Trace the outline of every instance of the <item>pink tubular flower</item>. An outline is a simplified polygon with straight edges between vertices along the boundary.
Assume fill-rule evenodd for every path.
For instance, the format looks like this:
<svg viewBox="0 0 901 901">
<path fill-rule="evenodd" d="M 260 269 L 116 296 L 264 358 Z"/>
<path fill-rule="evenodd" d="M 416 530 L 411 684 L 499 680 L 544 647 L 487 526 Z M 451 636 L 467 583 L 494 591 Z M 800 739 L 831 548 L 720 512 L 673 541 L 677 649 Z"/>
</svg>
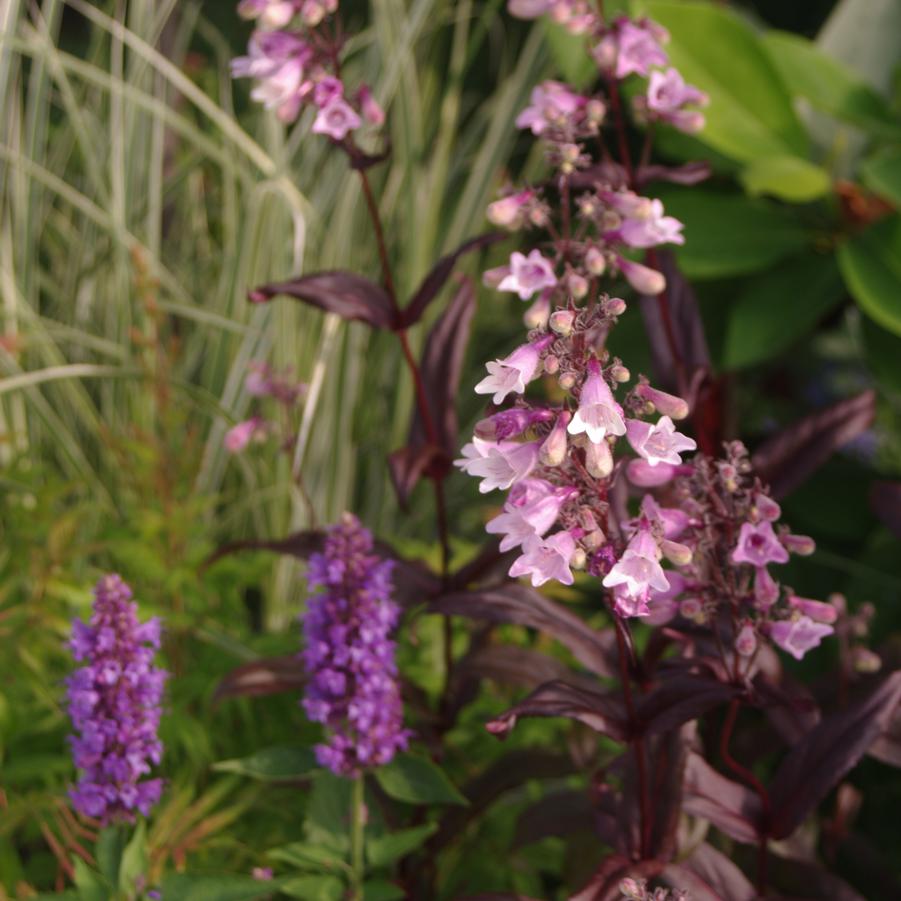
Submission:
<svg viewBox="0 0 901 901">
<path fill-rule="evenodd" d="M 371 124 L 377 126 L 381 126 L 385 121 L 385 113 L 382 107 L 376 100 L 370 88 L 363 84 L 357 91 L 357 97 L 364 119 Z"/>
<path fill-rule="evenodd" d="M 646 600 L 651 590 L 666 592 L 669 588 L 669 582 L 659 562 L 660 551 L 648 528 L 642 528 L 633 536 L 619 561 L 614 565 L 603 581 L 604 587 L 613 588 L 623 586 L 624 593 L 634 599 L 642 599 Z"/>
<path fill-rule="evenodd" d="M 835 622 L 838 616 L 838 612 L 835 607 L 830 604 L 793 595 L 788 597 L 788 602 L 790 606 L 797 610 L 802 614 L 819 623 L 831 624 Z"/>
<path fill-rule="evenodd" d="M 535 376 L 540 358 L 539 348 L 532 344 L 525 344 L 518 348 L 505 359 L 487 363 L 486 368 L 489 374 L 476 385 L 474 391 L 479 394 L 493 394 L 493 403 L 499 405 L 509 393 L 523 394 L 526 386 Z"/>
<path fill-rule="evenodd" d="M 746 522 L 742 524 L 737 545 L 732 554 L 732 562 L 737 563 L 748 563 L 758 568 L 763 567 L 771 563 L 788 563 L 789 555 L 775 534 L 772 525 L 769 521 L 765 520 L 756 524 Z"/>
<path fill-rule="evenodd" d="M 810 617 L 803 615 L 796 619 L 788 620 L 782 620 L 772 623 L 770 627 L 770 637 L 779 647 L 800 661 L 807 652 L 821 643 L 822 638 L 832 634 L 834 630 L 831 626 L 814 622 Z"/>
<path fill-rule="evenodd" d="M 664 215 L 663 203 L 658 199 L 653 199 L 642 215 L 627 217 L 616 231 L 615 236 L 628 246 L 636 248 L 651 248 L 665 243 L 684 244 L 685 240 L 682 235 L 683 223 L 673 217 Z"/>
<path fill-rule="evenodd" d="M 615 65 L 614 74 L 617 79 L 622 79 L 631 74 L 647 75 L 651 67 L 665 65 L 669 58 L 660 45 L 669 39 L 669 33 L 656 23 L 646 20 L 636 22 L 626 18 L 620 18 L 616 23 L 615 30 L 603 38 L 596 51 L 596 57 L 600 63 L 611 62 Z"/>
<path fill-rule="evenodd" d="M 570 420 L 570 415 L 568 411 L 561 411 L 553 428 L 541 445 L 539 452 L 539 462 L 543 465 L 549 467 L 559 467 L 566 458 L 568 446 L 567 441 L 567 426 Z"/>
<path fill-rule="evenodd" d="M 316 82 L 313 91 L 313 99 L 315 104 L 319 107 L 325 107 L 333 101 L 344 96 L 344 86 L 340 79 L 333 76 L 325 76 Z"/>
<path fill-rule="evenodd" d="M 572 585 L 574 580 L 569 566 L 576 548 L 574 539 L 568 531 L 560 531 L 544 539 L 535 537 L 526 541 L 523 548 L 524 553 L 513 562 L 508 574 L 514 578 L 530 574 L 533 587 L 538 587 L 553 579 L 565 585 Z"/>
<path fill-rule="evenodd" d="M 543 536 L 555 522 L 563 505 L 573 496 L 574 488 L 558 488 L 541 479 L 526 478 L 514 485 L 510 492 L 503 512 L 488 522 L 486 528 L 487 533 L 503 535 L 500 545 L 501 553 L 525 543 L 530 538 Z"/>
<path fill-rule="evenodd" d="M 664 538 L 673 540 L 678 538 L 688 526 L 691 518 L 686 512 L 678 508 L 661 507 L 650 493 L 643 497 L 641 504 L 641 513 L 647 520 L 659 522 L 662 528 Z M 635 530 L 640 527 L 640 519 L 625 524 Z"/>
<path fill-rule="evenodd" d="M 253 77 L 259 81 L 250 96 L 268 109 L 273 109 L 282 121 L 292 121 L 297 117 L 302 101 L 312 88 L 311 82 L 305 79 L 305 69 L 312 59 L 313 51 L 302 39 L 290 33 L 278 31 L 271 32 L 257 31 L 250 39 L 247 56 L 234 59 L 231 65 L 233 77 Z"/>
<path fill-rule="evenodd" d="M 685 419 L 689 413 L 688 403 L 682 398 L 653 388 L 647 383 L 639 383 L 634 392 L 639 396 L 653 404 L 657 411 L 676 420 Z"/>
<path fill-rule="evenodd" d="M 320 109 L 312 127 L 314 133 L 327 135 L 337 141 L 343 140 L 349 132 L 358 128 L 362 123 L 360 117 L 344 99 L 339 96 L 331 100 Z"/>
<path fill-rule="evenodd" d="M 678 470 L 676 466 L 660 463 L 653 466 L 643 459 L 636 459 L 629 462 L 626 468 L 626 473 L 629 480 L 634 486 L 649 488 L 658 487 L 671 481 L 677 474 Z"/>
<path fill-rule="evenodd" d="M 253 440 L 265 436 L 265 422 L 259 417 L 253 417 L 234 426 L 225 434 L 224 445 L 227 451 L 234 454 L 241 452 Z"/>
<path fill-rule="evenodd" d="M 568 428 L 569 433 L 574 435 L 584 433 L 592 443 L 600 443 L 608 435 L 620 436 L 626 433 L 626 426 L 622 416 L 622 410 L 615 400 L 612 393 L 603 376 L 597 361 L 592 359 L 589 364 L 589 374 L 583 386 L 579 401 L 579 406 Z"/>
<path fill-rule="evenodd" d="M 261 27 L 268 29 L 279 29 L 288 24 L 297 11 L 295 2 L 291 0 L 243 0 L 238 5 L 238 15 L 246 19 L 258 19 Z"/>
<path fill-rule="evenodd" d="M 487 219 L 496 226 L 511 229 L 516 229 L 524 223 L 524 209 L 534 196 L 534 191 L 527 189 L 502 198 L 490 204 L 487 209 Z"/>
<path fill-rule="evenodd" d="M 759 608 L 764 610 L 770 607 L 778 600 L 780 592 L 779 584 L 774 580 L 765 566 L 756 568 L 754 582 L 754 591 L 755 605 Z"/>
<path fill-rule="evenodd" d="M 515 122 L 517 128 L 529 128 L 535 136 L 541 135 L 548 127 L 565 124 L 568 119 L 585 106 L 586 99 L 573 91 L 565 84 L 554 81 L 545 81 L 535 87 L 532 92 L 529 106 L 519 114 Z"/>
<path fill-rule="evenodd" d="M 538 454 L 538 442 L 521 443 L 508 441 L 500 442 L 490 442 L 474 437 L 472 443 L 465 445 L 462 451 L 463 457 L 454 463 L 468 474 L 482 478 L 478 488 L 482 494 L 498 488 L 505 490 L 515 483 L 527 477 L 536 466 Z"/>
<path fill-rule="evenodd" d="M 547 288 L 553 288 L 557 282 L 552 263 L 543 257 L 539 250 L 535 249 L 526 256 L 518 252 L 512 252 L 510 263 L 510 272 L 498 285 L 498 290 L 503 291 L 517 293 L 522 300 L 529 300 L 535 293 Z"/>
<path fill-rule="evenodd" d="M 479 421 L 475 427 L 475 434 L 480 438 L 488 440 L 501 440 L 519 436 L 531 426 L 538 422 L 546 422 L 554 419 L 554 414 L 551 410 L 541 409 L 531 410 L 514 408 L 509 410 L 505 410 Z"/>
<path fill-rule="evenodd" d="M 666 279 L 660 272 L 616 254 L 615 259 L 619 270 L 632 287 L 641 294 L 654 296 L 664 292 L 666 285 Z"/>
<path fill-rule="evenodd" d="M 643 103 L 649 116 L 669 123 L 680 130 L 691 133 L 701 130 L 705 123 L 704 115 L 697 111 L 684 109 L 687 105 L 704 106 L 710 101 L 707 95 L 695 87 L 687 84 L 676 69 L 670 68 L 664 71 L 655 71 L 651 73 L 646 96 Z"/>
<path fill-rule="evenodd" d="M 652 466 L 664 463 L 675 465 L 681 464 L 680 452 L 696 449 L 696 442 L 676 431 L 672 420 L 667 416 L 662 416 L 655 426 L 640 420 L 628 420 L 626 424 L 627 437 L 634 450 Z"/>
</svg>

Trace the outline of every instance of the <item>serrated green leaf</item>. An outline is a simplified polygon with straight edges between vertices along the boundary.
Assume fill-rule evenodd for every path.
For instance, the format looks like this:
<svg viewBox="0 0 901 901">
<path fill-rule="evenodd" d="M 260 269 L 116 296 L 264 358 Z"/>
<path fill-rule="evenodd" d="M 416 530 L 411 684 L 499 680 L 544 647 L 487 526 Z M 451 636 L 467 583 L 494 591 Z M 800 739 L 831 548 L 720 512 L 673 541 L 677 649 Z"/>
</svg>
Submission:
<svg viewBox="0 0 901 901">
<path fill-rule="evenodd" d="M 806 99 L 815 107 L 840 119 L 885 137 L 901 136 L 901 126 L 883 98 L 842 63 L 823 52 L 812 42 L 800 36 L 778 31 L 771 31 L 762 37 L 762 43 L 792 94 Z"/>
<path fill-rule="evenodd" d="M 277 883 L 257 880 L 250 877 L 233 875 L 223 876 L 199 876 L 183 874 L 172 874 L 163 880 L 161 891 L 164 901 L 254 901 L 272 894 Z"/>
<path fill-rule="evenodd" d="M 398 800 L 415 804 L 454 804 L 467 805 L 468 802 L 453 785 L 445 773 L 435 764 L 426 758 L 407 753 L 397 755 L 391 763 L 377 769 L 374 774 L 382 789 L 390 796 Z"/>
<path fill-rule="evenodd" d="M 718 278 L 758 271 L 800 251 L 812 242 L 813 237 L 791 211 L 763 199 L 749 199 L 743 195 L 720 193 L 707 189 L 668 188 L 658 192 L 668 213 L 684 223 L 685 244 L 675 248 L 681 270 L 691 279 Z"/>
<path fill-rule="evenodd" d="M 414 850 L 424 843 L 426 839 L 436 831 L 438 825 L 431 823 L 421 826 L 386 834 L 377 838 L 369 838 L 366 844 L 367 857 L 371 865 L 377 867 L 385 866 L 402 857 Z"/>
<path fill-rule="evenodd" d="M 885 149 L 863 162 L 860 171 L 864 184 L 873 191 L 901 208 L 901 147 L 894 147 Z"/>
<path fill-rule="evenodd" d="M 308 776 L 319 770 L 313 751 L 308 748 L 298 748 L 275 746 L 258 751 L 248 757 L 222 761 L 213 764 L 213 770 L 235 773 L 263 781 L 285 781 Z"/>
<path fill-rule="evenodd" d="M 331 876 L 300 876 L 295 878 L 289 878 L 279 883 L 279 890 L 287 896 L 305 901 L 340 901 L 344 896 L 344 886 L 341 880 Z"/>
<path fill-rule="evenodd" d="M 768 195 L 790 202 L 804 203 L 815 200 L 827 194 L 831 190 L 832 180 L 829 174 L 821 167 L 797 156 L 778 156 L 776 157 L 761 157 L 751 162 L 741 173 L 740 179 L 748 193 L 755 196 Z"/>
<path fill-rule="evenodd" d="M 880 325 L 897 335 L 901 335 L 901 216 L 894 216 L 871 226 L 839 247 L 838 257 L 841 270 L 850 291 L 864 312 Z"/>
<path fill-rule="evenodd" d="M 723 365 L 730 369 L 741 368 L 762 362 L 778 355 L 809 331 L 823 315 L 840 301 L 844 293 L 844 286 L 834 258 L 810 254 L 783 261 L 774 268 L 747 281 L 730 308 L 723 353 Z"/>
<path fill-rule="evenodd" d="M 301 870 L 344 872 L 349 870 L 349 866 L 344 859 L 329 849 L 308 843 L 296 842 L 270 850 L 267 855 L 274 860 L 287 863 Z"/>
<path fill-rule="evenodd" d="M 747 22 L 727 8 L 702 2 L 671 0 L 641 0 L 636 5 L 669 30 L 672 37 L 667 49 L 672 64 L 687 80 L 709 94 L 710 102 L 705 111 L 706 125 L 698 138 L 733 159 L 749 162 L 760 156 L 807 155 L 808 143 L 806 134 L 795 114 L 789 94 L 756 33 Z"/>
<path fill-rule="evenodd" d="M 119 874 L 121 858 L 126 844 L 126 836 L 124 830 L 118 826 L 109 826 L 101 831 L 95 846 L 95 855 L 100 872 L 111 885 L 117 885 L 119 881 Z"/>
<path fill-rule="evenodd" d="M 126 894 L 134 892 L 137 882 L 141 877 L 145 877 L 148 869 L 148 861 L 146 837 L 146 822 L 140 819 L 131 838 L 122 854 L 117 883 L 120 890 Z"/>
<path fill-rule="evenodd" d="M 363 901 L 400 901 L 408 896 L 405 891 L 395 884 L 382 880 L 374 880 L 366 882 L 364 886 Z"/>
</svg>

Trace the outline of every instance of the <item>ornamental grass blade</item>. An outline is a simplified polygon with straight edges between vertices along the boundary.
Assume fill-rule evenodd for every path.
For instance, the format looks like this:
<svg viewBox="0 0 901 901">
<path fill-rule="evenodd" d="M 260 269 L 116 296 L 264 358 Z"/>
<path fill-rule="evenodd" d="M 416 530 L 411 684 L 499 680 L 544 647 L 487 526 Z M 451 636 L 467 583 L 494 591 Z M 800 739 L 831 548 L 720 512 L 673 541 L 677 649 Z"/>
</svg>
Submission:
<svg viewBox="0 0 901 901">
<path fill-rule="evenodd" d="M 689 857 L 680 863 L 668 865 L 661 875 L 673 888 L 688 890 L 691 901 L 754 901 L 758 896 L 755 888 L 735 863 L 708 843 L 704 842 L 695 848 Z"/>
<path fill-rule="evenodd" d="M 837 450 L 866 431 L 872 423 L 875 415 L 875 391 L 869 390 L 811 414 L 766 440 L 752 455 L 752 464 L 763 481 L 769 484 L 774 499 L 782 499 L 800 485 Z"/>
<path fill-rule="evenodd" d="M 839 713 L 826 717 L 798 743 L 794 746 L 777 771 L 770 789 L 773 805 L 770 833 L 774 838 L 781 839 L 791 835 L 826 795 L 860 759 L 877 739 L 888 729 L 895 711 L 901 701 L 901 670 L 890 675 L 865 697 Z"/>
<path fill-rule="evenodd" d="M 565 608 L 549 599 L 533 588 L 515 583 L 506 584 L 480 590 L 454 592 L 438 596 L 429 605 L 429 612 L 462 616 L 497 623 L 508 623 L 526 626 L 553 637 L 570 650 L 576 659 L 595 674 L 612 678 L 618 674 L 615 637 L 610 630 L 602 632 L 594 630 Z"/>
<path fill-rule="evenodd" d="M 287 281 L 266 284 L 250 291 L 247 298 L 254 303 L 264 303 L 277 296 L 283 295 L 300 300 L 325 312 L 334 313 L 346 320 L 360 321 L 374 328 L 392 329 L 396 323 L 394 304 L 385 289 L 362 276 L 347 271 L 330 271 L 311 274 Z"/>
<path fill-rule="evenodd" d="M 683 810 L 692 815 L 706 819 L 723 832 L 739 842 L 752 844 L 757 843 L 762 815 L 760 800 L 750 789 L 719 774 L 697 753 L 691 752 L 686 763 L 683 803 Z"/>
<path fill-rule="evenodd" d="M 561 717 L 573 719 L 616 741 L 626 741 L 628 734 L 627 716 L 622 700 L 614 694 L 605 694 L 570 684 L 562 680 L 555 680 L 541 685 L 524 700 L 486 724 L 486 728 L 498 738 L 505 739 L 521 717 Z"/>
</svg>

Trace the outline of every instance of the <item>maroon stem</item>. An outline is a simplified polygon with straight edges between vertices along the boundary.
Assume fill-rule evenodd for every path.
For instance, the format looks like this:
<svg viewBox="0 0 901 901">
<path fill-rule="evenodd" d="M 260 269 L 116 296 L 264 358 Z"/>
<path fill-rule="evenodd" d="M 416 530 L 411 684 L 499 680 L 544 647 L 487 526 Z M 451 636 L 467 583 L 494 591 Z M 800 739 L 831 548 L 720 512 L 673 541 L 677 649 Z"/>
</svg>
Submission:
<svg viewBox="0 0 901 901">
<path fill-rule="evenodd" d="M 635 756 L 638 781 L 640 822 L 640 859 L 647 859 L 650 850 L 651 816 L 650 799 L 643 738 L 637 736 L 631 742 Z M 626 636 L 628 628 L 619 616 L 614 614 L 620 672 L 625 704 L 629 720 L 629 731 L 633 732 L 637 724 L 629 667 Z"/>
<path fill-rule="evenodd" d="M 741 703 L 740 699 L 735 698 L 731 703 L 723 727 L 720 740 L 720 754 L 725 764 L 756 791 L 760 799 L 762 822 L 757 826 L 758 836 L 757 888 L 761 897 L 765 897 L 768 878 L 767 839 L 771 809 L 770 799 L 767 789 L 753 772 L 735 760 L 728 749 Z"/>
</svg>

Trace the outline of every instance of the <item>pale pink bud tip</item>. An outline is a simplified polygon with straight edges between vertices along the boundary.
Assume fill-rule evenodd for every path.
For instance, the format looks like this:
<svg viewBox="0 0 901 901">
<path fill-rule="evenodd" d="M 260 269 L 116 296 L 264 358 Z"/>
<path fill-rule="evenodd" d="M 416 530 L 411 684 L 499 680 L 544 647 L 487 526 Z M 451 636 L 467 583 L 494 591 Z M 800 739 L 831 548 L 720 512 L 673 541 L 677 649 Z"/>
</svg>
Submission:
<svg viewBox="0 0 901 901">
<path fill-rule="evenodd" d="M 735 649 L 738 654 L 745 657 L 749 657 L 753 655 L 757 647 L 757 639 L 753 627 L 750 623 L 746 623 L 740 630 L 735 641 Z"/>
<path fill-rule="evenodd" d="M 689 414 L 689 405 L 685 400 L 679 397 L 653 388 L 647 384 L 642 384 L 636 387 L 636 393 L 644 399 L 651 402 L 660 413 L 676 420 L 685 419 Z"/>
<path fill-rule="evenodd" d="M 620 271 L 632 287 L 641 294 L 653 296 L 661 294 L 666 289 L 666 280 L 662 273 L 638 263 L 619 257 L 617 261 Z"/>
<path fill-rule="evenodd" d="M 830 604 L 793 595 L 788 598 L 788 603 L 802 614 L 807 616 L 816 622 L 830 624 L 835 622 L 838 614 L 836 609 Z"/>
<path fill-rule="evenodd" d="M 252 290 L 248 292 L 248 299 L 250 302 L 255 304 L 268 302 L 272 298 L 268 293 L 261 290 Z"/>
<path fill-rule="evenodd" d="M 808 536 L 789 534 L 785 534 L 780 537 L 781 544 L 790 552 L 802 556 L 809 556 L 814 553 L 816 547 L 814 539 Z"/>
</svg>

